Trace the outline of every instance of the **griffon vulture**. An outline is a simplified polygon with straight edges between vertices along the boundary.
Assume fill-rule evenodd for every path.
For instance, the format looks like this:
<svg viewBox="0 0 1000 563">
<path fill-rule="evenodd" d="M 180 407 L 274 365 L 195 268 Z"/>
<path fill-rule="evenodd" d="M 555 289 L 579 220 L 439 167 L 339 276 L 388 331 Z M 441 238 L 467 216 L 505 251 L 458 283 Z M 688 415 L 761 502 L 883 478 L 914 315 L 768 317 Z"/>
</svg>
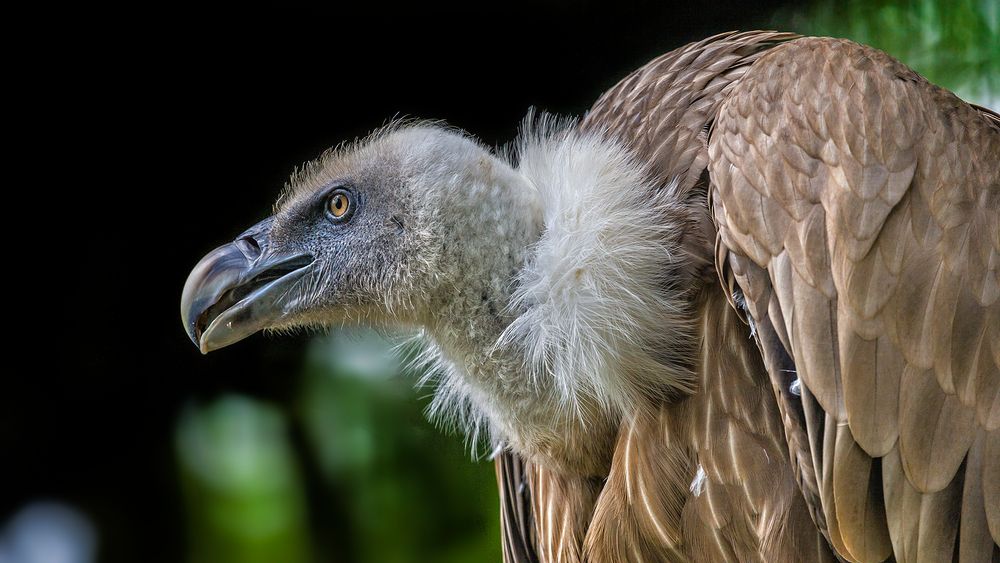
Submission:
<svg viewBox="0 0 1000 563">
<path fill-rule="evenodd" d="M 772 32 L 725 33 L 665 54 L 634 72 L 602 96 L 581 121 L 531 117 L 511 150 L 493 152 L 464 133 L 437 123 L 403 122 L 324 155 L 293 176 L 270 217 L 203 258 L 186 281 L 181 304 L 184 327 L 204 353 L 262 330 L 356 322 L 419 328 L 439 381 L 432 409 L 488 436 L 496 447 L 506 562 L 735 561 L 998 561 L 1000 533 L 1000 117 L 934 85 L 885 53 L 849 41 Z"/>
</svg>

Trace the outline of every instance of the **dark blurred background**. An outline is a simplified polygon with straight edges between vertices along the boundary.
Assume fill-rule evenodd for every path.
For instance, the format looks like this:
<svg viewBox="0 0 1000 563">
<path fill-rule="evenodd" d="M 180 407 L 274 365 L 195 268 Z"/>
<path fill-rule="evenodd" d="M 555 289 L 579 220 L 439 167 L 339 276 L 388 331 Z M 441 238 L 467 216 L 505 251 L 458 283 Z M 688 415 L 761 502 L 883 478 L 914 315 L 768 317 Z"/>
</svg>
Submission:
<svg viewBox="0 0 1000 563">
<path fill-rule="evenodd" d="M 416 375 L 401 370 L 381 338 L 365 330 L 293 337 L 258 336 L 208 356 L 200 355 L 181 329 L 178 300 L 188 270 L 204 253 L 265 216 L 292 168 L 340 141 L 361 136 L 396 115 L 444 119 L 496 147 L 511 140 L 529 107 L 580 116 L 603 91 L 646 60 L 687 42 L 732 29 L 772 28 L 848 37 L 880 47 L 966 98 L 997 109 L 1000 99 L 1000 13 L 996 0 L 881 0 L 870 2 L 643 2 L 506 4 L 494 10 L 469 10 L 467 6 L 398 7 L 372 4 L 362 16 L 333 8 L 292 17 L 260 11 L 78 11 L 53 8 L 29 21 L 12 17 L 7 25 L 22 38 L 11 43 L 10 118 L 27 125 L 9 166 L 26 174 L 9 189 L 7 246 L 16 257 L 8 268 L 8 355 L 0 397 L 0 563 L 123 562 L 499 561 L 499 528 L 492 462 L 473 459 L 470 445 L 425 421 L 421 411 L 431 390 L 414 390 Z"/>
</svg>

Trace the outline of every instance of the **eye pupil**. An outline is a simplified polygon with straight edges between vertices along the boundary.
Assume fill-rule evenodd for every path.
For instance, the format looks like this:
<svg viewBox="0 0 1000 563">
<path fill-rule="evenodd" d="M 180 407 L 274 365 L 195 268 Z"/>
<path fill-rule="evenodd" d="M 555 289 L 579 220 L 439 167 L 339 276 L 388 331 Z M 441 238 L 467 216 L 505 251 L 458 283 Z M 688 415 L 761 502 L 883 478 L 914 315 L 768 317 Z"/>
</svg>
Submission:
<svg viewBox="0 0 1000 563">
<path fill-rule="evenodd" d="M 336 193 L 329 199 L 329 212 L 336 218 L 340 218 L 345 216 L 350 206 L 350 201 L 347 195 L 343 193 Z"/>
</svg>

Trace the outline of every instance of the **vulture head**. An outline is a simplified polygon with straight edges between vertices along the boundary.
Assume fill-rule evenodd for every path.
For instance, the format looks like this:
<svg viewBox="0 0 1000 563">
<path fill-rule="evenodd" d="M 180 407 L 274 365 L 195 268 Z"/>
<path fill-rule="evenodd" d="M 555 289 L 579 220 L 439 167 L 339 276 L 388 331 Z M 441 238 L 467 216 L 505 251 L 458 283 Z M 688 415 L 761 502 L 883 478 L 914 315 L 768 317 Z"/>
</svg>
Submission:
<svg viewBox="0 0 1000 563">
<path fill-rule="evenodd" d="M 563 466 L 598 475 L 608 466 L 616 420 L 640 399 L 683 391 L 689 387 L 690 322 L 685 277 L 692 272 L 692 261 L 683 257 L 679 235 L 693 215 L 671 186 L 654 188 L 645 172 L 618 143 L 578 132 L 574 123 L 543 117 L 529 121 L 512 151 L 491 151 L 461 132 L 434 123 L 395 124 L 345 148 L 329 151 L 294 175 L 275 206 L 274 214 L 201 259 L 186 282 L 181 304 L 183 323 L 193 342 L 205 353 L 234 343 L 258 331 L 359 323 L 417 328 L 426 338 L 431 373 L 440 378 L 433 410 L 474 434 L 484 428 L 496 443 L 512 443 Z"/>
<path fill-rule="evenodd" d="M 497 253 L 495 246 L 524 246 L 532 223 L 529 204 L 513 170 L 467 137 L 439 126 L 418 125 L 388 129 L 352 147 L 327 153 L 295 174 L 274 208 L 274 214 L 205 257 L 192 274 L 183 292 L 182 315 L 189 335 L 204 353 L 232 344 L 260 330 L 362 321 L 375 324 L 394 323 L 423 326 L 440 323 L 454 300 L 476 289 L 495 299 L 496 288 L 487 288 L 497 267 L 508 269 L 520 258 L 519 253 Z M 494 204 L 492 209 L 480 209 L 475 199 Z"/>
</svg>

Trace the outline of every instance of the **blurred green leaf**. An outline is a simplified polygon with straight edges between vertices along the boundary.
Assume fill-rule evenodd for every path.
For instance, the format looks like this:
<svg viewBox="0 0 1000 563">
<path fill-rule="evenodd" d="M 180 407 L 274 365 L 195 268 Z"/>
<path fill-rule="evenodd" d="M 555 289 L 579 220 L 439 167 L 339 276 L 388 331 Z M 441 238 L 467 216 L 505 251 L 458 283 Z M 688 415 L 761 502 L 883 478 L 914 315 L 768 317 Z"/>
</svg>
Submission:
<svg viewBox="0 0 1000 563">
<path fill-rule="evenodd" d="M 310 352 L 300 398 L 300 412 L 309 442 L 328 485 L 349 515 L 351 530 L 341 548 L 355 561 L 398 563 L 417 561 L 498 561 L 500 556 L 498 503 L 492 462 L 473 462 L 460 437 L 447 435 L 432 427 L 423 415 L 427 392 L 413 389 L 414 379 L 403 375 L 401 366 L 387 351 L 390 346 L 371 331 L 336 332 L 332 338 L 316 340 Z"/>
<path fill-rule="evenodd" d="M 820 0 L 779 10 L 772 19 L 773 28 L 791 30 L 804 34 L 848 38 L 883 50 L 910 66 L 938 85 L 952 90 L 962 98 L 995 109 L 1000 108 L 1000 2 L 992 0 Z"/>
<path fill-rule="evenodd" d="M 284 416 L 273 406 L 244 397 L 230 396 L 203 407 L 191 406 L 181 415 L 176 434 L 176 444 L 184 494 L 189 516 L 190 560 L 194 563 L 272 563 L 276 561 L 295 563 L 310 561 L 307 519 L 301 480 L 294 455 L 288 441 Z"/>
</svg>

